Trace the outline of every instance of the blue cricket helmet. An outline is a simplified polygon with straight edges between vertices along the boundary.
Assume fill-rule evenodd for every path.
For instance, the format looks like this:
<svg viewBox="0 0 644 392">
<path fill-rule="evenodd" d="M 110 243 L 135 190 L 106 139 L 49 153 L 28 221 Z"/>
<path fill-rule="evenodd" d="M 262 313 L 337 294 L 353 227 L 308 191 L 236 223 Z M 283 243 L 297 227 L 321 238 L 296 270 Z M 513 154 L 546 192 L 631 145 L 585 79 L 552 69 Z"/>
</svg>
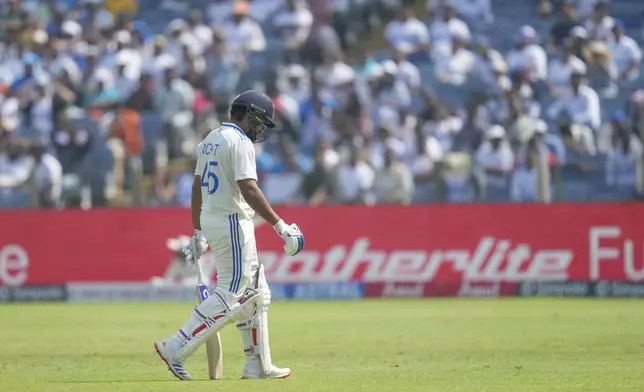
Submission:
<svg viewBox="0 0 644 392">
<path fill-rule="evenodd" d="M 271 133 L 268 130 L 276 128 L 273 120 L 274 108 L 271 98 L 265 94 L 255 90 L 248 90 L 237 96 L 233 101 L 231 106 L 234 111 L 241 109 L 245 109 L 248 120 L 250 130 L 248 136 L 252 142 L 257 143 L 265 141 Z"/>
</svg>

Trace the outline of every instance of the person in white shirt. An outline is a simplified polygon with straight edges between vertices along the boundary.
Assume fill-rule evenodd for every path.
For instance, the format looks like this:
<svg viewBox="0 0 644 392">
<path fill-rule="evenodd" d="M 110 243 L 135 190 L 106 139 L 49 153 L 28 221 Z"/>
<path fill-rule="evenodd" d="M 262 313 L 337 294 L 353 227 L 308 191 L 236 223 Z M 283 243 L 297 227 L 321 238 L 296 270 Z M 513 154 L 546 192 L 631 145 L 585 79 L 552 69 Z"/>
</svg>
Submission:
<svg viewBox="0 0 644 392">
<path fill-rule="evenodd" d="M 574 49 L 571 44 L 566 44 L 563 48 L 561 58 L 556 58 L 550 61 L 548 68 L 548 81 L 550 93 L 555 97 L 560 96 L 568 90 L 570 86 L 570 78 L 573 71 L 577 70 L 578 72 L 585 73 L 587 68 L 584 62 L 576 56 L 574 54 Z"/>
<path fill-rule="evenodd" d="M 410 203 L 414 194 L 414 183 L 412 174 L 407 166 L 398 161 L 398 155 L 393 149 L 387 148 L 384 153 L 383 159 L 384 163 L 382 167 L 376 172 L 374 180 L 373 189 L 376 203 L 381 204 L 401 204 L 406 205 Z"/>
<path fill-rule="evenodd" d="M 300 0 L 286 0 L 286 8 L 277 14 L 273 22 L 276 29 L 285 41 L 288 47 L 292 49 L 301 47 L 309 37 L 313 23 L 313 15 L 304 1 Z"/>
<path fill-rule="evenodd" d="M 528 69 L 531 82 L 541 81 L 547 79 L 548 66 L 547 61 L 547 55 L 544 49 L 537 44 L 537 35 L 535 30 L 531 26 L 524 25 L 520 29 L 516 36 L 516 48 L 509 52 L 506 59 L 511 73 L 516 70 Z"/>
<path fill-rule="evenodd" d="M 504 58 L 501 53 L 491 47 L 489 40 L 485 37 L 477 37 L 475 44 L 475 53 L 476 57 L 474 66 L 473 73 L 485 86 L 485 87 L 493 92 L 498 92 L 501 90 L 500 85 L 500 79 L 503 78 L 507 79 L 508 66 Z"/>
<path fill-rule="evenodd" d="M 294 63 L 281 68 L 278 80 L 278 85 L 279 89 L 282 93 L 291 97 L 297 102 L 300 103 L 308 101 L 312 97 L 311 76 L 309 71 L 300 64 Z"/>
<path fill-rule="evenodd" d="M 385 32 L 385 38 L 390 47 L 401 51 L 409 55 L 410 54 L 426 51 L 429 47 L 430 41 L 430 35 L 426 25 L 415 17 L 413 9 L 409 8 L 403 8 L 398 11 L 396 19 L 392 20 L 386 27 Z"/>
<path fill-rule="evenodd" d="M 375 174 L 373 170 L 368 164 L 364 162 L 360 156 L 360 151 L 353 149 L 348 163 L 339 165 L 337 177 L 338 182 L 337 186 L 339 202 L 347 204 L 364 203 L 369 201 L 370 193 L 374 182 Z"/>
<path fill-rule="evenodd" d="M 518 203 L 525 202 L 536 202 L 538 199 L 538 171 L 536 163 L 538 157 L 537 153 L 529 153 L 526 158 L 526 161 L 519 166 L 512 175 L 510 196 L 513 201 Z"/>
<path fill-rule="evenodd" d="M 397 67 L 396 80 L 405 84 L 413 95 L 417 94 L 420 88 L 421 82 L 421 76 L 418 67 L 412 63 L 406 60 L 406 55 L 402 51 L 394 50 L 393 59 Z"/>
<path fill-rule="evenodd" d="M 467 48 L 467 44 L 468 36 L 455 32 L 451 39 L 450 52 L 445 55 L 442 55 L 435 58 L 435 66 L 434 71 L 437 77 L 441 82 L 456 85 L 462 85 L 467 81 L 469 76 L 475 68 L 477 56 Z"/>
<path fill-rule="evenodd" d="M 505 174 L 510 173 L 514 165 L 514 155 L 510 145 L 506 138 L 506 133 L 504 128 L 499 125 L 494 125 L 486 131 L 486 139 L 477 149 L 475 158 L 476 164 L 487 172 L 498 174 Z"/>
<path fill-rule="evenodd" d="M 630 37 L 626 36 L 623 22 L 615 20 L 615 24 L 612 30 L 612 38 L 608 44 L 608 49 L 611 55 L 612 62 L 618 74 L 618 80 L 636 81 L 640 76 L 639 69 L 642 59 L 642 53 L 637 42 Z"/>
<path fill-rule="evenodd" d="M 395 155 L 396 159 L 403 157 L 406 151 L 406 147 L 404 142 L 392 135 L 389 124 L 381 124 L 376 132 L 376 138 L 370 142 L 369 151 L 369 163 L 376 169 L 381 169 L 385 164 L 385 152 L 390 151 Z"/>
<path fill-rule="evenodd" d="M 52 155 L 46 152 L 44 145 L 37 145 L 32 150 L 35 164 L 34 181 L 39 200 L 39 204 L 40 208 L 54 208 L 60 205 L 62 192 L 62 187 L 63 171 L 61 163 Z"/>
<path fill-rule="evenodd" d="M 601 112 L 600 101 L 597 93 L 591 88 L 584 83 L 584 73 L 574 70 L 570 78 L 571 88 L 553 103 L 548 110 L 548 114 L 552 119 L 556 119 L 563 115 L 568 116 L 571 120 L 573 124 L 580 124 L 587 125 L 596 132 L 601 125 Z"/>
<path fill-rule="evenodd" d="M 233 9 L 233 16 L 232 20 L 222 26 L 222 30 L 226 38 L 227 45 L 230 50 L 240 52 L 248 52 L 263 51 L 266 46 L 265 36 L 260 25 L 247 16 L 249 7 L 248 3 L 244 2 L 237 2 Z"/>
<path fill-rule="evenodd" d="M 291 369 L 275 367 L 272 363 L 269 344 L 268 313 L 271 295 L 263 267 L 258 260 L 253 218 L 256 213 L 270 225 L 285 242 L 284 251 L 289 256 L 294 256 L 304 249 L 304 236 L 296 224 L 287 225 L 272 208 L 258 184 L 254 143 L 263 142 L 275 127 L 273 119 L 274 109 L 271 98 L 252 89 L 239 95 L 231 104 L 231 122 L 224 122 L 221 127 L 209 133 L 197 148 L 198 157 L 192 186 L 191 213 L 194 234 L 189 243 L 181 251 L 187 263 L 196 264 L 210 245 L 217 272 L 217 282 L 210 294 L 190 312 L 189 320 L 174 334 L 153 344 L 157 353 L 174 376 L 182 380 L 192 379 L 183 366 L 186 359 L 227 325 L 235 323 L 241 335 L 246 359 L 242 379 L 279 379 L 291 376 Z"/>
<path fill-rule="evenodd" d="M 491 23 L 493 22 L 493 15 L 491 7 L 491 0 L 427 0 L 426 6 L 429 13 L 431 14 L 435 14 L 443 3 L 445 3 L 449 6 L 455 9 L 456 13 L 468 21 L 474 23 L 478 22 Z"/>
<path fill-rule="evenodd" d="M 600 0 L 595 6 L 592 16 L 585 22 L 584 26 L 588 32 L 589 38 L 590 40 L 607 41 L 611 38 L 612 33 L 611 32 L 615 24 L 615 19 L 610 16 L 610 12 L 609 5 L 607 0 Z"/>
<path fill-rule="evenodd" d="M 642 170 L 644 169 L 642 165 L 642 156 L 644 149 L 640 140 L 633 134 L 629 130 L 619 127 L 614 129 L 612 137 L 612 149 L 608 152 L 605 164 L 605 181 L 608 186 L 624 189 L 636 189 L 641 192 L 642 190 Z"/>
<path fill-rule="evenodd" d="M 435 20 L 430 26 L 430 30 L 432 57 L 448 56 L 451 51 L 452 38 L 456 36 L 468 43 L 471 36 L 470 30 L 466 23 L 455 17 L 456 13 L 453 7 L 447 4 L 443 9 L 443 17 Z"/>
</svg>

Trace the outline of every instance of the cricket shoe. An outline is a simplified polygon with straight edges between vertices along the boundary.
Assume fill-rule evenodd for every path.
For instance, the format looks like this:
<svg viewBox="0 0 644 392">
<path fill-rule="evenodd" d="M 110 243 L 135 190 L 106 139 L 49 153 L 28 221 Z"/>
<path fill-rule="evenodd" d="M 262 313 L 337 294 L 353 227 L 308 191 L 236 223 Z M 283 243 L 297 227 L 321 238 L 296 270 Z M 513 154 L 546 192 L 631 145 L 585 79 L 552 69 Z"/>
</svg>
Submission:
<svg viewBox="0 0 644 392">
<path fill-rule="evenodd" d="M 252 359 L 248 361 L 244 369 L 241 379 L 282 379 L 291 376 L 291 370 L 288 368 L 279 368 L 275 366 L 271 366 L 271 371 L 265 374 L 262 368 L 261 362 L 258 357 L 257 359 Z"/>
<path fill-rule="evenodd" d="M 181 380 L 191 380 L 192 378 L 183 368 L 182 364 L 178 363 L 174 363 L 173 358 L 176 353 L 171 347 L 170 341 L 171 337 L 163 340 L 159 342 L 155 342 L 154 345 L 156 351 L 159 356 L 165 363 L 174 376 Z"/>
</svg>

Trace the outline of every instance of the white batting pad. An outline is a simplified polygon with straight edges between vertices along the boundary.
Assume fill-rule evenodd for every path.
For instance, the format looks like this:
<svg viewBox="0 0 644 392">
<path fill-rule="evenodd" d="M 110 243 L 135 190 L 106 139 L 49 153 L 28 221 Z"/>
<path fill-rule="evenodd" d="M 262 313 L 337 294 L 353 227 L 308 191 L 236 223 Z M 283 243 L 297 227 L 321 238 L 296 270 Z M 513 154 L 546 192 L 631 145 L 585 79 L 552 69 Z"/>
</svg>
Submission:
<svg viewBox="0 0 644 392">
<path fill-rule="evenodd" d="M 195 308 L 195 315 L 201 318 L 202 322 L 190 333 L 184 345 L 176 354 L 174 360 L 178 363 L 183 363 L 190 355 L 196 351 L 199 346 L 228 324 L 242 319 L 246 319 L 256 307 L 256 301 L 260 294 L 258 290 L 247 289 L 239 301 L 229 306 L 224 302 L 219 299 L 219 296 L 214 295 Z"/>
</svg>

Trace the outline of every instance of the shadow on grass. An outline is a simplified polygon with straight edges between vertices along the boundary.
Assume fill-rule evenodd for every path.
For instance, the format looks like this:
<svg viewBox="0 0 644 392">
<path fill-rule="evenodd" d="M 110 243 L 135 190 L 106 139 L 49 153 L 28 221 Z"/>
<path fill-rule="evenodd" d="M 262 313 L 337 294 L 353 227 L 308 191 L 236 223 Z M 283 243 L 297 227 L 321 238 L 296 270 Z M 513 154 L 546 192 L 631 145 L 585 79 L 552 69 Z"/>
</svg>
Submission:
<svg viewBox="0 0 644 392">
<path fill-rule="evenodd" d="M 50 383 L 61 384 L 99 384 L 122 383 L 152 383 L 179 382 L 179 380 L 167 379 L 162 380 L 158 379 L 154 380 L 55 380 L 49 381 Z M 193 379 L 189 381 L 192 383 L 196 382 L 200 382 L 213 381 L 209 379 Z M 217 381 L 222 381 L 221 379 Z"/>
</svg>

